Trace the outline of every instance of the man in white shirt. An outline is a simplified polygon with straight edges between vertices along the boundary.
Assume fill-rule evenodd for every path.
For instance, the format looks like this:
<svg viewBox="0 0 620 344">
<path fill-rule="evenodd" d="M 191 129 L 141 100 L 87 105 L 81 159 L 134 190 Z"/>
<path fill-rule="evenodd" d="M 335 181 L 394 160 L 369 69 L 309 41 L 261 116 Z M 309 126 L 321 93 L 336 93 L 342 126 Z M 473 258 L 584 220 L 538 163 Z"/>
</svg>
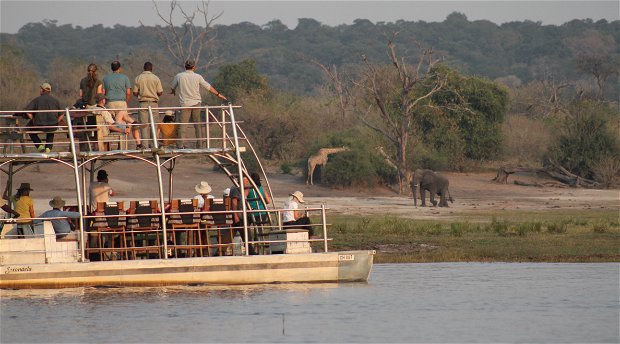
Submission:
<svg viewBox="0 0 620 344">
<path fill-rule="evenodd" d="M 174 78 L 171 85 L 171 93 L 179 95 L 180 106 L 185 107 L 200 107 L 202 100 L 200 92 L 201 87 L 215 95 L 224 101 L 228 99 L 218 92 L 200 75 L 195 72 L 195 63 L 191 60 L 185 61 L 185 71 L 177 74 Z M 190 122 L 197 123 L 201 122 L 200 116 L 201 108 L 185 109 L 180 111 L 178 130 L 178 148 L 184 148 L 187 146 L 186 139 L 186 127 Z M 196 148 L 201 148 L 203 141 L 203 132 L 201 124 L 194 124 L 196 139 Z"/>
</svg>

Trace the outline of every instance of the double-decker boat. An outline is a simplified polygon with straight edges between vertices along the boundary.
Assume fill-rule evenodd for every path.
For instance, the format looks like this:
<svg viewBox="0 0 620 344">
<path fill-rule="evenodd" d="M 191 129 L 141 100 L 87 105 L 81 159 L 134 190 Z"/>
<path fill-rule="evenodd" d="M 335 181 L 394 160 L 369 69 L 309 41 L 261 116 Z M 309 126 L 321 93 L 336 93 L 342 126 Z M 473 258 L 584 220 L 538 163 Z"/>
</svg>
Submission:
<svg viewBox="0 0 620 344">
<path fill-rule="evenodd" d="M 1 219 L 2 229 L 0 243 L 0 288 L 55 288 L 89 286 L 156 286 L 180 284 L 243 284 L 309 282 L 350 282 L 367 280 L 372 266 L 374 251 L 330 252 L 325 206 L 304 209 L 310 214 L 314 231 L 322 234 L 321 238 L 309 237 L 307 229 L 283 225 L 282 216 L 284 210 L 267 203 L 261 192 L 252 192 L 253 200 L 246 196 L 246 189 L 258 190 L 242 158 L 242 154 L 256 160 L 267 194 L 273 196 L 264 170 L 250 142 L 235 119 L 235 105 L 201 107 L 204 119 L 199 123 L 178 123 L 174 125 L 195 125 L 203 134 L 187 140 L 179 139 L 172 145 L 162 145 L 159 139 L 144 140 L 141 147 L 132 149 L 135 143 L 123 133 L 106 133 L 99 118 L 101 111 L 68 109 L 62 110 L 67 123 L 49 129 L 19 125 L 19 119 L 25 112 L 1 111 L 0 171 L 7 176 L 7 189 L 10 197 L 14 175 L 33 165 L 44 163 L 56 163 L 67 167 L 75 190 L 75 197 L 66 208 L 79 212 L 79 218 L 71 220 L 75 227 L 75 235 L 62 238 L 55 233 L 50 218 L 40 219 L 35 218 Z M 202 208 L 198 208 L 194 200 L 173 199 L 173 173 L 176 163 L 192 163 L 191 157 L 206 157 L 222 171 L 240 192 L 241 199 L 235 209 L 229 196 L 207 200 Z M 118 176 L 129 161 L 138 161 L 151 168 L 156 176 L 157 197 L 93 204 L 88 189 L 96 172 L 110 164 Z M 37 150 L 28 140 L 29 134 L 50 133 L 51 129 L 56 138 L 53 151 Z M 154 115 L 167 110 L 178 111 L 183 108 L 148 108 L 150 123 L 140 124 L 147 127 L 152 138 L 156 138 L 158 125 Z M 18 232 L 16 228 L 30 221 L 39 223 L 32 232 Z M 264 205 L 259 210 L 251 208 L 257 203 Z M 61 185 L 45 185 L 52 190 Z M 195 142 L 195 147 L 188 148 L 190 141 Z M 134 112 L 139 108 L 125 109 Z"/>
</svg>

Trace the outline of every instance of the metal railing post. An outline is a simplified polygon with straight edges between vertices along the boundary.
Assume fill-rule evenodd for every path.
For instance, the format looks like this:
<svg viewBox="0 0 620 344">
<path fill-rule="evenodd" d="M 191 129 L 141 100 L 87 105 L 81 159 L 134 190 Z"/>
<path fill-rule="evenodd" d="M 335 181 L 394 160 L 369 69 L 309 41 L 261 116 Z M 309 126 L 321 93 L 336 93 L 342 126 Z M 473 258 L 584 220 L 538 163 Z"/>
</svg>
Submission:
<svg viewBox="0 0 620 344">
<path fill-rule="evenodd" d="M 237 134 L 236 125 L 234 114 L 232 109 L 232 105 L 229 105 L 229 113 L 231 120 L 231 125 L 233 132 L 233 137 L 235 148 L 237 162 L 237 166 L 239 177 L 239 186 L 241 197 L 240 201 L 242 205 L 242 215 L 243 227 L 245 239 L 245 244 L 246 255 L 249 255 L 249 238 L 248 234 L 247 213 L 247 209 L 245 191 L 245 186 L 243 182 L 243 168 L 241 162 L 241 152 L 239 148 L 239 142 Z"/>
<path fill-rule="evenodd" d="M 322 224 L 323 230 L 324 252 L 328 252 L 328 248 L 327 241 L 328 243 L 327 236 L 327 225 L 326 218 L 325 205 L 321 203 Z"/>
<path fill-rule="evenodd" d="M 81 256 L 80 261 L 84 263 L 85 257 L 85 244 L 84 225 L 82 197 L 82 191 L 80 187 L 81 183 L 80 182 L 76 150 L 75 143 L 71 121 L 70 112 L 68 108 L 66 108 L 65 113 L 68 129 L 68 133 L 70 142 L 70 146 L 73 164 L 75 183 L 77 194 L 77 199 L 78 211 L 80 215 L 79 219 L 80 233 L 80 246 Z"/>
<path fill-rule="evenodd" d="M 168 259 L 167 238 L 167 231 L 165 217 L 165 209 L 164 196 L 162 176 L 160 159 L 158 147 L 159 147 L 158 142 L 156 138 L 156 133 L 152 108 L 149 106 L 148 108 L 149 118 L 153 140 L 153 146 L 155 149 L 155 153 L 154 155 L 156 164 L 158 183 L 159 198 L 160 202 L 161 216 L 161 225 L 163 237 L 163 241 L 164 259 Z"/>
</svg>

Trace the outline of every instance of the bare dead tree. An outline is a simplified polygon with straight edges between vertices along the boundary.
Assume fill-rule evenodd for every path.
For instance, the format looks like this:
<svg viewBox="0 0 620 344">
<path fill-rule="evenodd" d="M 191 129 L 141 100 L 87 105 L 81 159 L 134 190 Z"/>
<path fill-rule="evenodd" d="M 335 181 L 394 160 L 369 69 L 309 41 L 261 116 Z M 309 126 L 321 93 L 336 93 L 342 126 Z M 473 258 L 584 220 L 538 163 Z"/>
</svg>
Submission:
<svg viewBox="0 0 620 344">
<path fill-rule="evenodd" d="M 421 51 L 418 56 L 416 65 L 408 64 L 405 59 L 398 56 L 394 40 L 399 33 L 395 33 L 388 41 L 387 50 L 391 65 L 383 67 L 370 63 L 366 56 L 362 55 L 366 68 L 363 79 L 355 83 L 371 101 L 365 109 L 358 107 L 357 113 L 362 123 L 376 132 L 393 145 L 399 180 L 399 190 L 401 194 L 405 193 L 408 178 L 407 159 L 408 145 L 415 120 L 416 113 L 424 107 L 431 105 L 428 101 L 431 96 L 443 89 L 447 82 L 447 76 L 437 77 L 432 75 L 433 66 L 440 60 L 433 60 L 433 48 L 423 48 L 416 44 Z"/>
<path fill-rule="evenodd" d="M 591 74 L 596 80 L 598 88 L 597 98 L 602 101 L 604 98 L 606 82 L 611 77 L 620 75 L 620 58 L 617 52 L 617 43 L 613 36 L 604 34 L 595 30 L 586 30 L 581 36 L 568 41 L 568 45 L 573 52 L 576 65 L 579 70 L 585 73 Z"/>
<path fill-rule="evenodd" d="M 212 44 L 217 36 L 211 34 L 211 29 L 213 22 L 219 18 L 223 13 L 220 13 L 210 17 L 208 10 L 209 1 L 199 1 L 194 11 L 187 11 L 175 0 L 169 2 L 169 8 L 167 13 L 161 11 L 155 0 L 152 1 L 158 16 L 166 24 L 162 27 L 158 26 L 155 28 L 158 38 L 165 43 L 167 50 L 173 58 L 175 64 L 182 68 L 187 60 L 194 60 L 198 69 L 205 69 L 215 63 L 215 58 L 211 57 L 206 63 L 199 64 L 204 49 Z M 174 23 L 178 12 L 183 18 L 183 22 L 179 24 Z"/>
<path fill-rule="evenodd" d="M 350 83 L 348 81 L 348 75 L 340 69 L 334 64 L 326 65 L 314 59 L 310 59 L 309 61 L 322 69 L 324 73 L 328 78 L 338 100 L 338 106 L 341 118 L 344 122 L 348 109 L 349 109 L 352 95 Z"/>
</svg>

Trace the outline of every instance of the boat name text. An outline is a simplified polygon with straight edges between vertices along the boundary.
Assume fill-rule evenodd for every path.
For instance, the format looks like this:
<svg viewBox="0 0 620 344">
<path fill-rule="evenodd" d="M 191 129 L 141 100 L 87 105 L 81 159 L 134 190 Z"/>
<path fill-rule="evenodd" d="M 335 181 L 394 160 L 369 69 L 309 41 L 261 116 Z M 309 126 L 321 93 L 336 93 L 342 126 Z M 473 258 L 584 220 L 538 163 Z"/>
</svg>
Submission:
<svg viewBox="0 0 620 344">
<path fill-rule="evenodd" d="M 29 266 L 25 266 L 27 267 L 7 267 L 5 271 L 5 274 L 8 274 L 14 272 L 31 272 L 32 270 L 33 269 Z"/>
</svg>

